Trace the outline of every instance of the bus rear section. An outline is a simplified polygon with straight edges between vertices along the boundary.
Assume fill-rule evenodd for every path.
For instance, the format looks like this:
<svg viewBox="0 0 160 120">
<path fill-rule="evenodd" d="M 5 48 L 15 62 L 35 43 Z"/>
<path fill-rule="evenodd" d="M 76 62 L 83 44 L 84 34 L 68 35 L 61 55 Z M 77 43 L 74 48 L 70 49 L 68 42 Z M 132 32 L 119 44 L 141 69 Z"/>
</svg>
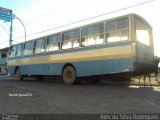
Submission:
<svg viewBox="0 0 160 120">
<path fill-rule="evenodd" d="M 134 61 L 134 72 L 137 74 L 142 74 L 157 73 L 158 67 L 158 63 L 156 63 L 154 55 L 154 47 L 152 33 L 152 28 L 144 19 L 137 15 L 134 17 L 134 21 L 135 25 L 134 24 L 135 30 L 135 40 L 136 38 L 135 47 L 135 51 L 136 55 Z"/>
</svg>

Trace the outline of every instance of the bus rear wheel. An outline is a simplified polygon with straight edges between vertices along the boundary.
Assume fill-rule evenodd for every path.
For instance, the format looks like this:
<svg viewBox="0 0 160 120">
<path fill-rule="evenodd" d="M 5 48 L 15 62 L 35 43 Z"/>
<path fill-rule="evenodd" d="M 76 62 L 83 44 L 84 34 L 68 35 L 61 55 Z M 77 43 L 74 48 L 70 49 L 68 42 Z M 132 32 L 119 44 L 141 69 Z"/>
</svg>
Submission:
<svg viewBox="0 0 160 120">
<path fill-rule="evenodd" d="M 23 80 L 23 77 L 20 72 L 19 68 L 17 68 L 15 72 L 15 73 L 17 80 Z"/>
<path fill-rule="evenodd" d="M 76 70 L 71 66 L 66 66 L 63 71 L 63 79 L 64 83 L 68 85 L 72 85 L 76 83 Z"/>
</svg>

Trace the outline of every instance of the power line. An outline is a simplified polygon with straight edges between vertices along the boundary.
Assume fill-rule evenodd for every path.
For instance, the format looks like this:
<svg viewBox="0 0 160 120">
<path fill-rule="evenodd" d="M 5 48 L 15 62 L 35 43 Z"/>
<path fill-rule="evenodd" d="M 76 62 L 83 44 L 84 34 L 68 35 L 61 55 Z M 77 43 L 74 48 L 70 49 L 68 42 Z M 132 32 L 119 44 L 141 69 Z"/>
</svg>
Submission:
<svg viewBox="0 0 160 120">
<path fill-rule="evenodd" d="M 15 0 L 17 1 L 7 3 L 5 4 L 9 7 L 7 8 L 12 8 L 14 10 L 26 4 L 29 0 L 22 0 L 24 1 L 20 0 Z"/>
<path fill-rule="evenodd" d="M 124 11 L 124 10 L 132 8 L 146 4 L 157 0 L 150 0 L 145 2 L 144 2 L 133 5 L 123 8 L 116 10 L 106 13 L 102 14 L 92 17 L 88 18 L 78 21 L 67 24 L 60 26 L 49 29 L 35 33 L 31 34 L 28 34 L 27 37 L 30 36 L 36 35 L 42 33 L 46 32 L 60 28 L 64 27 L 78 23 L 89 20 L 97 18 L 103 16 L 110 14 L 116 13 L 117 12 Z M 19 38 L 15 38 L 15 39 L 19 39 L 24 37 L 20 37 Z"/>
<path fill-rule="evenodd" d="M 5 32 L 9 35 L 9 33 L 4 26 L 0 25 L 0 27 L 2 27 Z"/>
<path fill-rule="evenodd" d="M 31 2 L 32 1 L 25 1 L 22 3 L 18 5 L 20 6 L 18 6 L 13 10 L 16 10 L 24 6 L 25 4 L 25 6 Z"/>
</svg>

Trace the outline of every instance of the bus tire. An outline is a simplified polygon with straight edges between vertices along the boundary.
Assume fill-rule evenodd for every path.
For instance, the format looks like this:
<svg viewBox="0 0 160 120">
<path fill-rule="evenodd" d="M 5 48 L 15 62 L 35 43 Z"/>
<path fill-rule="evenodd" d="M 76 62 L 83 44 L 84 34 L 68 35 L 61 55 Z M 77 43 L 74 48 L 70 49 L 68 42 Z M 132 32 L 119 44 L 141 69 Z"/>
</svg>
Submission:
<svg viewBox="0 0 160 120">
<path fill-rule="evenodd" d="M 76 69 L 75 71 L 74 67 L 70 66 L 66 66 L 63 71 L 63 75 L 62 73 L 63 77 L 63 79 L 64 83 L 68 85 L 72 85 L 76 83 Z"/>
<path fill-rule="evenodd" d="M 15 72 L 15 73 L 17 80 L 21 80 L 19 81 L 23 80 L 23 76 L 21 75 L 20 70 L 18 67 Z"/>
</svg>

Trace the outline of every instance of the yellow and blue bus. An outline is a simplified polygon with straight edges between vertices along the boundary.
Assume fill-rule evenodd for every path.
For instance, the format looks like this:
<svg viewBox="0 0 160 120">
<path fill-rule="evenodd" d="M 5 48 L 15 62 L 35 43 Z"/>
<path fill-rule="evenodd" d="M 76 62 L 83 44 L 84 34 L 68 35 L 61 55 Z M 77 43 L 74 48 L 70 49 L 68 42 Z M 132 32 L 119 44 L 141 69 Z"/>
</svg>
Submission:
<svg viewBox="0 0 160 120">
<path fill-rule="evenodd" d="M 113 18 L 104 20 L 81 26 L 67 30 L 52 34 L 41 37 L 36 39 L 10 46 L 10 54 L 8 60 L 8 72 L 12 75 L 16 75 L 19 80 L 23 79 L 24 76 L 35 76 L 39 77 L 49 75 L 62 76 L 64 83 L 69 84 L 74 84 L 78 81 L 80 77 L 94 76 L 98 79 L 100 78 L 95 76 L 109 75 L 118 76 L 128 76 L 130 77 L 138 75 L 152 73 L 157 71 L 157 66 L 154 59 L 154 49 L 152 33 L 152 28 L 148 22 L 144 19 L 138 15 L 131 13 L 133 14 L 129 14 Z M 92 80 L 96 81 L 95 79 Z"/>
</svg>

